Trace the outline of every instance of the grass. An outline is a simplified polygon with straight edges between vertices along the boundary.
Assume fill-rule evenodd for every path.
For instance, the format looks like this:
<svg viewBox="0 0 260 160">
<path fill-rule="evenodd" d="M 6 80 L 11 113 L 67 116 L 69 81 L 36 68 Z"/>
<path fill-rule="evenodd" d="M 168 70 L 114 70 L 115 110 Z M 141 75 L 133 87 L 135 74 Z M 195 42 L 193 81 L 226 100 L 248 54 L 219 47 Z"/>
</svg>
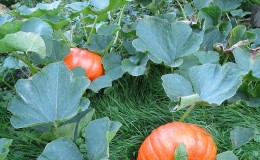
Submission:
<svg viewBox="0 0 260 160">
<path fill-rule="evenodd" d="M 112 120 L 121 122 L 122 126 L 110 144 L 110 160 L 132 160 L 136 159 L 139 147 L 145 137 L 149 135 L 152 130 L 165 123 L 178 120 L 185 111 L 181 111 L 173 113 L 169 112 L 168 107 L 170 102 L 163 90 L 160 77 L 165 73 L 156 68 L 150 76 L 132 77 L 126 75 L 121 79 L 113 84 L 113 87 L 105 90 L 105 91 L 90 98 L 92 107 L 96 109 L 94 119 L 106 116 Z M 260 131 L 260 108 L 252 108 L 242 105 L 236 105 L 233 107 L 225 107 L 221 106 L 212 108 L 201 107 L 197 106 L 195 108 L 185 120 L 187 122 L 197 124 L 207 129 L 213 136 L 220 152 L 231 150 L 230 131 L 236 126 L 248 127 Z M 10 113 L 3 109 L 1 109 L 0 128 L 0 137 L 2 137 L 14 139 L 9 151 L 8 160 L 27 160 L 36 159 L 43 150 L 45 144 L 40 141 L 30 129 L 26 129 L 14 130 L 9 123 Z M 260 153 L 259 147 L 260 143 L 252 139 L 249 143 L 234 151 L 240 159 L 247 160 L 258 160 L 260 156 L 254 156 L 254 154 Z"/>
</svg>

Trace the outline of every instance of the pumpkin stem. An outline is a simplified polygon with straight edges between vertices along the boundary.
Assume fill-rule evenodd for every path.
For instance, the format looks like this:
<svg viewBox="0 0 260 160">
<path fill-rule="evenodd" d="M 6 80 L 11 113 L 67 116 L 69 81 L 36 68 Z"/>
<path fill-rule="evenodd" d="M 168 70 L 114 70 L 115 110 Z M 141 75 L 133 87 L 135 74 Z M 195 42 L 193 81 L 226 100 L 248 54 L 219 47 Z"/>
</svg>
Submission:
<svg viewBox="0 0 260 160">
<path fill-rule="evenodd" d="M 195 103 L 191 105 L 181 117 L 179 120 L 180 122 L 184 121 L 184 120 L 192 110 L 196 105 L 196 103 Z"/>
</svg>

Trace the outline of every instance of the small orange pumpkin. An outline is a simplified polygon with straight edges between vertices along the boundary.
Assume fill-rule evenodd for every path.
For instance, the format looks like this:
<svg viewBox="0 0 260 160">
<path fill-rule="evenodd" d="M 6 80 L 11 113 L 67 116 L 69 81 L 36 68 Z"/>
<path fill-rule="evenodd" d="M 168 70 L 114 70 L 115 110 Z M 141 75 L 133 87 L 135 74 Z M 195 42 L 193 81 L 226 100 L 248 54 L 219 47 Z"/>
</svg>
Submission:
<svg viewBox="0 0 260 160">
<path fill-rule="evenodd" d="M 188 160 L 216 160 L 217 148 L 213 139 L 208 131 L 198 126 L 193 124 L 189 124 L 182 122 L 173 122 L 164 125 L 152 131 L 152 133 L 145 139 L 140 148 L 138 154 L 137 160 L 174 160 L 174 154 L 177 147 L 180 143 L 184 144 L 187 152 Z"/>
<path fill-rule="evenodd" d="M 71 47 L 70 52 L 64 59 L 65 64 L 66 64 L 69 69 L 72 69 L 80 66 L 81 67 L 85 69 L 86 73 L 86 77 L 88 77 L 91 81 L 98 77 L 103 75 L 104 73 L 104 69 L 102 63 L 102 59 L 99 55 L 87 50 L 85 50 L 78 48 L 72 48 Z"/>
</svg>

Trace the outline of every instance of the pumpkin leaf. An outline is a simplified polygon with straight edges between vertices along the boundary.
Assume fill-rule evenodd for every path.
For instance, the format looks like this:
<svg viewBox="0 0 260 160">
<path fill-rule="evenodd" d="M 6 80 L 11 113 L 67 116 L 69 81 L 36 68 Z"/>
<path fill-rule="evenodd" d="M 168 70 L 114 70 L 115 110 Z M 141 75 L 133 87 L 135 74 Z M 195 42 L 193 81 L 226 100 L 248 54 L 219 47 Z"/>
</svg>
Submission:
<svg viewBox="0 0 260 160">
<path fill-rule="evenodd" d="M 212 1 L 213 0 L 193 0 L 194 6 L 198 9 L 200 9 L 208 6 Z"/>
<path fill-rule="evenodd" d="M 113 34 L 117 31 L 120 30 L 120 26 L 117 24 L 111 24 L 109 25 L 106 24 L 102 25 L 102 26 L 98 28 L 97 33 L 100 35 L 108 36 Z"/>
<path fill-rule="evenodd" d="M 227 101 L 230 103 L 238 103 L 242 101 L 245 103 L 246 103 L 247 106 L 254 107 L 260 107 L 260 98 L 256 97 L 255 98 L 251 98 L 247 97 L 244 93 L 238 92 L 234 95 L 236 96 L 234 96 Z"/>
<path fill-rule="evenodd" d="M 201 22 L 204 18 L 205 20 L 205 30 L 206 30 L 213 27 L 218 25 L 221 17 L 222 13 L 221 9 L 217 6 L 211 6 L 204 8 L 200 9 L 199 14 L 198 12 L 198 16 Z"/>
<path fill-rule="evenodd" d="M 92 40 L 91 40 L 90 44 L 87 45 L 87 48 L 92 51 L 99 53 L 102 53 L 100 54 L 104 53 L 105 50 L 107 46 L 111 43 L 112 43 L 113 37 L 109 35 L 107 36 L 103 35 L 99 35 L 95 34 L 92 36 Z"/>
<path fill-rule="evenodd" d="M 109 157 L 109 153 L 108 149 L 109 143 L 115 135 L 116 133 L 119 129 L 121 125 L 121 123 L 113 121 L 110 121 L 109 118 L 105 117 L 106 118 L 103 118 L 91 121 L 86 128 L 85 133 L 85 140 L 87 147 L 87 155 L 89 160 L 93 160 L 108 159 Z"/>
<path fill-rule="evenodd" d="M 140 53 L 139 52 L 136 56 L 132 56 L 127 59 L 124 59 L 122 62 L 122 68 L 124 71 L 129 73 L 130 75 L 135 76 L 139 76 L 145 74 L 146 68 L 146 67 L 148 60 L 149 60 L 147 55 Z"/>
<path fill-rule="evenodd" d="M 245 0 L 214 0 L 217 6 L 218 5 L 220 7 L 222 11 L 227 11 L 235 9 L 241 5 L 241 3 Z"/>
<path fill-rule="evenodd" d="M 2 23 L 4 24 L 0 25 L 0 37 L 1 39 L 8 34 L 15 33 L 21 30 L 21 27 L 23 23 L 24 22 L 20 20 L 16 20 L 12 22 L 9 22 L 9 21 Z"/>
<path fill-rule="evenodd" d="M 253 55 L 248 48 L 244 48 L 238 47 L 240 48 L 237 48 L 233 51 L 236 63 L 237 63 L 238 67 L 242 69 L 244 71 L 248 72 L 252 71 L 252 75 L 258 78 L 260 78 L 260 69 L 259 71 L 260 65 L 260 54 Z"/>
<path fill-rule="evenodd" d="M 109 53 L 111 54 L 106 54 L 102 59 L 102 63 L 104 67 L 105 71 L 105 75 L 99 77 L 92 81 L 89 87 L 91 90 L 97 93 L 100 89 L 113 86 L 112 85 L 112 81 L 113 81 L 122 77 L 125 72 L 122 70 L 121 65 L 121 55 L 116 53 Z"/>
<path fill-rule="evenodd" d="M 212 63 L 216 63 L 216 65 L 219 61 L 219 56 L 218 52 L 212 51 L 204 52 L 206 51 L 200 51 L 196 52 L 192 55 L 194 55 L 199 59 L 199 63 L 201 64 Z"/>
<path fill-rule="evenodd" d="M 136 33 L 139 38 L 133 41 L 133 46 L 139 51 L 148 51 L 148 56 L 153 62 L 158 63 L 162 62 L 166 65 L 174 67 L 177 66 L 175 62 L 177 58 L 183 57 L 193 53 L 198 50 L 203 39 L 203 33 L 199 33 L 193 32 L 191 28 L 188 24 L 180 22 L 173 23 L 169 23 L 165 20 L 153 17 L 148 17 L 150 18 L 145 18 L 140 21 L 137 25 L 136 29 Z"/>
<path fill-rule="evenodd" d="M 46 48 L 46 52 L 47 56 L 50 56 L 51 52 L 52 54 L 53 44 L 53 35 L 52 37 L 53 31 L 50 25 L 42 20 L 37 18 L 30 18 L 30 19 L 24 22 L 22 26 L 21 31 L 29 33 L 29 32 L 34 33 L 40 36 L 44 41 Z"/>
<path fill-rule="evenodd" d="M 80 108 L 79 104 L 81 96 L 89 85 L 90 81 L 84 77 L 76 78 L 71 77 L 71 71 L 68 70 L 66 66 L 63 62 L 56 62 L 49 65 L 42 69 L 42 71 L 32 77 L 33 80 L 21 79 L 16 83 L 15 88 L 18 95 L 13 98 L 9 104 L 8 110 L 14 114 L 11 118 L 11 123 L 14 128 L 21 128 L 31 126 L 35 126 L 41 124 L 50 122 L 55 124 L 66 120 L 70 119 L 76 115 Z"/>
<path fill-rule="evenodd" d="M 77 135 L 79 138 L 81 134 L 82 136 L 82 129 L 87 126 L 90 122 L 94 114 L 95 110 L 96 109 L 89 108 L 88 112 L 86 113 L 84 117 L 82 117 L 78 123 L 78 128 Z"/>
<path fill-rule="evenodd" d="M 11 144 L 13 140 L 11 139 L 1 138 L 0 141 L 0 160 L 5 160 L 5 159 L 7 156 L 9 152 L 9 147 Z"/>
<path fill-rule="evenodd" d="M 224 66 L 220 66 L 216 64 L 209 64 L 209 63 L 198 66 L 191 67 L 189 75 L 191 82 L 187 80 L 183 77 L 177 74 L 170 74 L 162 76 L 163 83 L 162 84 L 165 91 L 167 95 L 171 100 L 175 102 L 179 101 L 182 102 L 181 108 L 186 107 L 192 103 L 194 104 L 196 99 L 198 103 L 199 101 L 206 102 L 210 105 L 220 105 L 224 101 L 234 96 L 239 87 L 242 83 L 242 71 L 230 67 L 226 65 Z M 183 105 L 187 103 L 187 106 Z M 199 95 L 199 97 L 195 95 Z"/>
<path fill-rule="evenodd" d="M 75 144 L 68 139 L 66 138 L 60 138 L 56 140 L 51 142 L 52 143 L 47 144 L 43 152 L 37 159 L 38 160 L 54 160 L 52 159 L 59 160 L 65 160 L 63 159 L 70 160 L 75 160 L 75 159 L 79 160 L 83 160 L 83 156 Z"/>
<path fill-rule="evenodd" d="M 260 28 L 256 28 L 256 29 L 249 30 L 252 32 L 256 34 L 256 39 L 255 39 L 253 44 L 252 45 L 253 49 L 254 48 L 260 47 Z"/>
<path fill-rule="evenodd" d="M 225 151 L 227 152 L 223 152 L 217 155 L 217 160 L 238 160 L 238 157 L 231 151 Z"/>
<path fill-rule="evenodd" d="M 253 40 L 257 37 L 256 36 L 253 32 L 248 32 L 246 28 L 246 26 L 242 25 L 238 25 L 232 29 L 230 33 L 230 36 L 228 40 L 229 44 L 229 46 L 232 46 L 242 40 L 246 40 L 247 39 L 253 41 L 255 41 Z"/>
<path fill-rule="evenodd" d="M 43 39 L 38 35 L 34 33 L 28 33 L 20 31 L 19 32 L 11 34 L 6 35 L 1 41 L 0 39 L 0 52 L 7 52 L 18 51 L 29 52 L 33 52 L 42 58 L 46 57 L 46 47 Z"/>
<path fill-rule="evenodd" d="M 247 143 L 254 138 L 255 135 L 252 129 L 248 128 L 245 128 L 237 126 L 230 132 L 230 137 L 232 144 L 232 148 L 235 149 L 236 149 Z"/>
<path fill-rule="evenodd" d="M 15 10 L 12 11 L 8 14 L 12 14 L 11 15 L 25 18 L 34 17 L 39 17 L 45 14 L 53 15 L 57 14 L 60 10 L 61 5 L 61 1 L 55 1 L 52 3 L 38 3 L 35 8 L 28 8 L 27 6 L 23 5 L 19 7 Z"/>
<path fill-rule="evenodd" d="M 182 143 L 178 144 L 178 145 L 174 153 L 174 159 L 177 160 L 188 160 L 187 155 L 187 151 L 185 145 Z"/>
</svg>

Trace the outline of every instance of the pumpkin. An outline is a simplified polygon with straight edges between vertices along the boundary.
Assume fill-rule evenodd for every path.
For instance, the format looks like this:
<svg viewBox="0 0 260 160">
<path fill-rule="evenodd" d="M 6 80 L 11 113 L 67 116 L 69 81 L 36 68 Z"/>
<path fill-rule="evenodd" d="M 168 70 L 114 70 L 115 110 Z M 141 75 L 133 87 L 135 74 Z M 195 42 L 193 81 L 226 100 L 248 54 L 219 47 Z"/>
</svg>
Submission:
<svg viewBox="0 0 260 160">
<path fill-rule="evenodd" d="M 73 69 L 80 66 L 81 67 L 86 70 L 86 77 L 88 77 L 91 81 L 100 76 L 104 74 L 104 69 L 102 63 L 102 58 L 97 54 L 90 51 L 78 48 L 72 48 L 71 47 L 70 52 L 64 59 L 65 64 L 66 64 L 69 69 Z"/>
<path fill-rule="evenodd" d="M 173 122 L 161 126 L 154 130 L 152 132 L 144 141 L 141 145 L 138 154 L 137 160 L 174 160 L 174 154 L 176 149 L 180 143 L 184 144 L 186 148 L 188 160 L 216 160 L 217 148 L 213 139 L 208 131 L 196 125 L 182 122 Z"/>
</svg>

